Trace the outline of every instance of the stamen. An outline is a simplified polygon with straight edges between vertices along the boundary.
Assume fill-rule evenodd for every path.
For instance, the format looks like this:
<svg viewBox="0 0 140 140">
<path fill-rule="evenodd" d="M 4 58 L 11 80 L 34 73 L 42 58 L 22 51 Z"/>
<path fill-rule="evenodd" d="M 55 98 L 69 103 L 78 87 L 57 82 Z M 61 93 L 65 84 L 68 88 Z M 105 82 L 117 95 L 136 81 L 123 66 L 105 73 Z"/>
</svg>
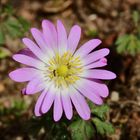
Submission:
<svg viewBox="0 0 140 140">
<path fill-rule="evenodd" d="M 74 58 L 71 53 L 67 52 L 65 53 L 61 56 L 58 54 L 56 54 L 56 56 L 50 59 L 49 64 L 49 69 L 48 67 L 49 73 L 48 78 L 49 76 L 50 80 L 54 81 L 56 87 L 63 88 L 75 83 L 75 82 L 80 79 L 79 78 L 77 75 L 82 72 L 82 64 L 80 58 L 81 57 L 78 57 Z"/>
</svg>

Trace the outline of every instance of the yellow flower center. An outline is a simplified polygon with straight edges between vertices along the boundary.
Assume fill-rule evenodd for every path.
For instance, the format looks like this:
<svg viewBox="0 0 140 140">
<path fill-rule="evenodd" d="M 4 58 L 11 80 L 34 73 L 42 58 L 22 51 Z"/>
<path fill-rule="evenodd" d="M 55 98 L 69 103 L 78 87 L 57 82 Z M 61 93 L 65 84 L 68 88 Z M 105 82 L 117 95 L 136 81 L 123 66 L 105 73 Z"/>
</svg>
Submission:
<svg viewBox="0 0 140 140">
<path fill-rule="evenodd" d="M 79 77 L 78 74 L 82 72 L 83 68 L 82 70 L 82 64 L 79 58 L 80 57 L 76 57 L 72 56 L 72 54 L 68 52 L 64 53 L 61 57 L 59 54 L 56 54 L 56 56 L 50 59 L 49 63 L 48 72 L 49 79 L 54 81 L 55 85 L 56 86 L 61 88 L 62 87 L 67 87 L 71 84 L 74 84 L 78 79 L 79 81 Z"/>
<path fill-rule="evenodd" d="M 56 71 L 57 71 L 59 77 L 60 76 L 65 77 L 67 75 L 68 71 L 68 67 L 66 65 L 62 65 L 58 67 Z"/>
</svg>

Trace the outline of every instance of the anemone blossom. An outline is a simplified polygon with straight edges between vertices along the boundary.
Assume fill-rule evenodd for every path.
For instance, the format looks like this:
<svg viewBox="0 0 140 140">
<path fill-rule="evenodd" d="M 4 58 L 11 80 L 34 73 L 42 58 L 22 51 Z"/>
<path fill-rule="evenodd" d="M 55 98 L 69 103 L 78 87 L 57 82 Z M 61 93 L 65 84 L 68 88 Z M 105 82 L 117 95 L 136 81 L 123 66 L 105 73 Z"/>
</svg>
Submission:
<svg viewBox="0 0 140 140">
<path fill-rule="evenodd" d="M 100 43 L 101 45 L 101 40 L 97 39 L 93 39 L 87 42 L 77 49 L 81 34 L 81 29 L 78 25 L 74 25 L 71 29 L 67 37 L 67 34 L 65 28 L 61 21 L 58 20 L 56 26 L 47 20 L 43 20 L 42 25 L 42 31 L 32 27 L 31 31 L 34 41 L 28 38 L 23 38 L 23 43 L 25 44 L 26 48 L 22 50 L 17 54 L 13 55 L 13 59 L 18 62 L 26 65 L 26 67 L 22 68 L 12 71 L 9 75 L 11 79 L 17 82 L 28 82 L 27 86 L 22 90 L 23 94 L 28 94 L 26 95 L 34 94 L 38 92 L 42 92 L 39 97 L 36 103 L 35 107 L 34 112 L 36 116 L 40 116 L 48 112 L 53 104 L 53 117 L 55 121 L 59 121 L 64 111 L 67 119 L 71 119 L 73 115 L 73 105 L 82 119 L 86 120 L 90 119 L 90 109 L 87 103 L 85 98 L 91 100 L 94 104 L 101 105 L 103 102 L 103 98 L 107 97 L 109 93 L 108 88 L 101 80 L 108 80 L 113 79 L 117 76 L 114 73 L 103 69 L 97 69 L 106 65 L 107 65 L 107 59 L 105 58 L 109 53 L 109 49 L 105 48 L 99 50 L 93 51 Z"/>
</svg>

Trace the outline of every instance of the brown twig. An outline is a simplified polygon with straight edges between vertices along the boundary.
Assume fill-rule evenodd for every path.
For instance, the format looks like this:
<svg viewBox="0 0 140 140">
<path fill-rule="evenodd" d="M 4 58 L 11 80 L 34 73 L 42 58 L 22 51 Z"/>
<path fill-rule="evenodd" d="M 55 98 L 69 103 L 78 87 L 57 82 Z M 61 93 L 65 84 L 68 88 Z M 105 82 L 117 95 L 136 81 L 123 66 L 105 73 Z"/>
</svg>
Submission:
<svg viewBox="0 0 140 140">
<path fill-rule="evenodd" d="M 54 7 L 48 7 L 46 2 L 46 4 L 44 4 L 44 6 L 42 7 L 42 11 L 48 13 L 57 14 L 65 10 L 72 5 L 72 1 L 70 0 L 65 2 L 60 6 Z"/>
</svg>

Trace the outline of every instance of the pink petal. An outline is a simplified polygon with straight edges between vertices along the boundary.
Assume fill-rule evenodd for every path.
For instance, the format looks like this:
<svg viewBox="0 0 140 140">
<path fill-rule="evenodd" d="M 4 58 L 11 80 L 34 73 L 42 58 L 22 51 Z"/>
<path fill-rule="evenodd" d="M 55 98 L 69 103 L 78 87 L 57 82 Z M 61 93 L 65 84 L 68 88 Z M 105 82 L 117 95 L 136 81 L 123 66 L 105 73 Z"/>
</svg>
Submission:
<svg viewBox="0 0 140 140">
<path fill-rule="evenodd" d="M 51 48 L 56 49 L 57 47 L 57 32 L 55 27 L 54 24 L 53 24 L 49 21 L 47 20 L 43 20 L 42 23 L 43 33 L 44 39 L 48 47 L 53 47 Z"/>
<path fill-rule="evenodd" d="M 26 90 L 26 94 L 33 94 L 41 91 L 46 88 L 44 84 L 43 83 L 42 79 L 38 77 L 36 77 L 30 81 L 27 85 Z"/>
<path fill-rule="evenodd" d="M 70 33 L 68 37 L 68 50 L 73 54 L 75 51 L 78 45 L 80 39 L 81 33 L 81 28 L 77 25 L 75 25 L 71 28 Z"/>
<path fill-rule="evenodd" d="M 61 97 L 60 90 L 56 95 L 54 102 L 54 109 L 53 112 L 54 110 L 53 115 L 55 121 L 59 121 L 62 115 L 63 111 L 61 99 Z"/>
<path fill-rule="evenodd" d="M 64 26 L 60 20 L 57 21 L 57 26 L 58 40 L 58 45 L 59 53 L 60 55 L 64 53 L 65 51 L 66 53 L 67 47 L 67 34 Z"/>
<path fill-rule="evenodd" d="M 96 89 L 98 92 L 98 93 L 100 96 L 105 98 L 106 97 L 109 95 L 109 90 L 107 86 L 108 85 L 106 85 L 101 82 L 93 81 L 92 79 L 93 84 L 92 82 L 92 90 L 95 90 L 96 87 Z M 94 87 L 94 88 L 93 89 L 93 87 Z"/>
<path fill-rule="evenodd" d="M 103 49 L 101 49 L 93 52 L 88 55 L 84 58 L 85 64 L 86 65 L 96 61 L 108 55 L 109 53 L 109 49 L 105 48 Z"/>
<path fill-rule="evenodd" d="M 107 59 L 105 58 L 101 58 L 100 60 L 92 63 L 88 65 L 84 66 L 84 69 L 90 69 L 102 67 L 107 65 Z"/>
<path fill-rule="evenodd" d="M 39 97 L 36 103 L 34 111 L 36 117 L 37 116 L 41 116 L 42 115 L 41 111 L 41 107 L 44 99 L 47 93 L 47 92 L 48 91 L 44 90 Z"/>
<path fill-rule="evenodd" d="M 92 69 L 88 70 L 85 70 L 85 73 L 83 73 L 79 74 L 79 76 L 87 78 L 99 79 L 106 80 L 115 79 L 116 78 L 116 74 L 110 71 L 99 69 Z"/>
<path fill-rule="evenodd" d="M 17 52 L 19 53 L 16 54 L 21 54 L 29 56 L 33 58 L 37 58 L 36 59 L 38 58 L 33 54 L 33 52 L 27 48 L 25 48 L 23 49 Z"/>
<path fill-rule="evenodd" d="M 25 95 L 26 95 L 26 88 L 23 88 L 21 91 L 22 94 Z"/>
<path fill-rule="evenodd" d="M 44 51 L 46 51 L 46 48 L 47 46 L 43 38 L 43 36 L 41 32 L 37 29 L 36 28 L 32 28 L 31 31 L 32 34 L 36 42 L 40 48 Z"/>
<path fill-rule="evenodd" d="M 66 116 L 69 120 L 71 119 L 73 114 L 72 105 L 69 95 L 68 90 L 62 90 L 61 93 L 62 102 L 64 111 Z"/>
<path fill-rule="evenodd" d="M 40 69 L 44 70 L 46 66 L 44 63 L 36 59 L 26 55 L 20 54 L 15 54 L 13 57 L 14 60 L 23 64 L 34 67 Z"/>
<path fill-rule="evenodd" d="M 82 45 L 75 53 L 74 56 L 76 57 L 80 56 L 81 58 L 87 55 L 88 54 L 94 49 L 101 43 L 101 40 L 97 39 L 92 39 L 94 40 L 91 40 Z"/>
<path fill-rule="evenodd" d="M 42 113 L 47 113 L 51 107 L 54 101 L 55 97 L 56 91 L 54 92 L 52 88 L 54 87 L 51 87 L 48 91 L 46 96 L 45 97 L 45 98 L 43 102 L 42 107 L 41 109 Z"/>
<path fill-rule="evenodd" d="M 96 96 L 107 97 L 109 93 L 108 87 L 104 84 L 101 82 L 96 81 L 82 78 L 83 79 L 79 80 L 81 82 L 78 82 L 79 88 L 81 87 L 85 87 L 84 86 L 92 92 L 92 93 L 98 95 Z M 99 104 L 103 102 L 102 101 L 100 102 L 99 103 Z M 90 88 L 87 88 L 88 87 Z"/>
<path fill-rule="evenodd" d="M 102 99 L 99 97 L 98 92 L 97 90 L 91 90 L 91 87 L 88 85 L 89 84 L 84 81 L 84 84 L 81 85 L 81 84 L 77 82 L 76 86 L 75 84 L 76 89 L 80 91 L 83 95 L 89 99 L 94 103 L 100 105 L 103 103 Z M 95 87 L 94 89 L 96 89 Z"/>
<path fill-rule="evenodd" d="M 22 68 L 15 70 L 9 73 L 9 77 L 13 80 L 19 82 L 24 82 L 29 81 L 39 73 L 38 70 L 37 70 L 33 68 Z"/>
<path fill-rule="evenodd" d="M 72 87 L 70 87 L 70 96 L 73 103 L 78 113 L 81 117 L 82 118 L 85 120 L 91 119 L 90 118 L 90 109 L 88 105 L 85 100 L 85 99 L 77 90 Z"/>
<path fill-rule="evenodd" d="M 49 57 L 47 57 L 45 53 L 41 51 L 41 49 L 31 40 L 27 38 L 23 38 L 23 40 L 22 40 L 25 45 L 36 55 L 39 59 L 46 63 L 47 62 L 48 62 Z"/>
<path fill-rule="evenodd" d="M 53 50 L 49 47 L 47 47 L 47 45 L 44 39 L 43 35 L 38 29 L 34 28 L 33 29 L 32 27 L 31 32 L 35 40 L 44 53 L 47 53 L 45 54 L 51 57 L 54 56 Z"/>
</svg>

